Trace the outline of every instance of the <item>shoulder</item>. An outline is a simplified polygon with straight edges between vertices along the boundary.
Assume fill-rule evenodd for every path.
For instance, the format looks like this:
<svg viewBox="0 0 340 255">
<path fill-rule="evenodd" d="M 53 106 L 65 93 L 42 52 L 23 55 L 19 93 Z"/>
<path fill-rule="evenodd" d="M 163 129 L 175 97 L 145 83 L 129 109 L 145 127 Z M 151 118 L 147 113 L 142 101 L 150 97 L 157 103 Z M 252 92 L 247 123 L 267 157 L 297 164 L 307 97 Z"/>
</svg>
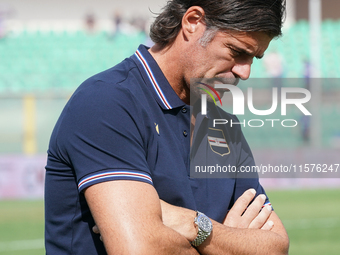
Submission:
<svg viewBox="0 0 340 255">
<path fill-rule="evenodd" d="M 53 137 L 58 137 L 60 142 L 62 140 L 67 144 L 76 137 L 93 135 L 101 133 L 104 136 L 108 136 L 113 129 L 125 130 L 127 125 L 131 126 L 130 132 L 134 124 L 139 130 L 147 117 L 147 112 L 145 104 L 145 97 L 141 97 L 141 88 L 144 82 L 140 76 L 138 69 L 131 59 L 127 59 L 116 66 L 93 76 L 82 83 L 74 93 L 64 108 L 58 120 L 53 133 Z"/>
<path fill-rule="evenodd" d="M 113 67 L 97 74 L 89 78 L 82 83 L 75 92 L 74 95 L 78 96 L 78 94 L 99 93 L 103 93 L 110 97 L 114 97 L 124 92 L 126 93 L 131 90 L 141 85 L 139 83 L 143 81 L 141 77 L 138 69 L 134 62 L 129 58 L 125 59 L 125 60 Z"/>
<path fill-rule="evenodd" d="M 84 81 L 76 90 L 71 97 L 67 106 L 65 106 L 71 110 L 78 110 L 82 111 L 87 110 L 91 112 L 98 108 L 100 109 L 104 109 L 108 112 L 121 107 L 126 108 L 126 107 L 132 110 L 139 100 L 135 98 L 143 94 L 142 89 L 144 82 L 136 65 L 129 57 L 117 65 L 93 76 Z"/>
</svg>

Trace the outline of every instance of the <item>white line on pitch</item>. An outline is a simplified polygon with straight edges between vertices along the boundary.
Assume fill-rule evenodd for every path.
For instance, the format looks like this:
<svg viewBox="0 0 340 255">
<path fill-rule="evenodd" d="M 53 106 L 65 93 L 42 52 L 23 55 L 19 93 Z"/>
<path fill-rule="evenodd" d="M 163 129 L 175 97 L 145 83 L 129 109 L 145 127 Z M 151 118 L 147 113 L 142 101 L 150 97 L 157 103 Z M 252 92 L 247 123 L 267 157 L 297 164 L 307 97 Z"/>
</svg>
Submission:
<svg viewBox="0 0 340 255">
<path fill-rule="evenodd" d="M 39 249 L 44 248 L 44 239 L 34 239 L 32 240 L 24 240 L 14 241 L 0 242 L 0 252 L 7 251 L 24 250 L 28 250 Z"/>
</svg>

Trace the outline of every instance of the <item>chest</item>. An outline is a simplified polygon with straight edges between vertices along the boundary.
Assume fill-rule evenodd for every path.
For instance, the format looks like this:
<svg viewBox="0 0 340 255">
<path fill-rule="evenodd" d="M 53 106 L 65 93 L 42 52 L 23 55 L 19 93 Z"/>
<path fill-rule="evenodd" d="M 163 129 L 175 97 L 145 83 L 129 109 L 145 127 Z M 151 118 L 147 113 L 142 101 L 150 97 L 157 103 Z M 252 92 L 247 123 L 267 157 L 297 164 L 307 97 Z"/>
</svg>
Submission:
<svg viewBox="0 0 340 255">
<path fill-rule="evenodd" d="M 156 117 L 151 121 L 150 126 L 154 128 L 152 143 L 148 147 L 147 158 L 151 173 L 154 185 L 161 199 L 172 204 L 201 211 L 206 213 L 217 219 L 223 218 L 231 201 L 235 183 L 235 179 L 217 179 L 193 178 L 190 175 L 190 165 L 194 162 L 200 162 L 203 160 L 205 165 L 210 161 L 216 164 L 216 160 L 222 164 L 236 164 L 231 153 L 231 149 L 227 143 L 228 135 L 223 132 L 208 129 L 205 137 L 203 137 L 198 146 L 198 153 L 192 155 L 190 151 L 190 116 L 183 113 L 181 109 L 176 112 L 169 113 L 169 111 L 163 116 Z M 217 194 L 225 194 L 222 196 L 217 196 Z M 201 153 L 205 153 L 204 158 Z"/>
</svg>

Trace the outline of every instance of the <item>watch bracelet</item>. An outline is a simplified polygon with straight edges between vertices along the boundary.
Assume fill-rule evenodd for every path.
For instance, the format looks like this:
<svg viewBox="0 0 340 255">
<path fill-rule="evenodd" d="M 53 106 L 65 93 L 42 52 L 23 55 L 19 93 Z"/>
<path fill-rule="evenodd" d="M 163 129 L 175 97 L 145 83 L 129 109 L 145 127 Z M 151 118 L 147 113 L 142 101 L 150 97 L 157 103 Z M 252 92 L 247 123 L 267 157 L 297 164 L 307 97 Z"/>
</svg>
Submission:
<svg viewBox="0 0 340 255">
<path fill-rule="evenodd" d="M 196 247 L 197 247 L 203 243 L 208 237 L 210 234 L 209 232 L 208 235 L 205 236 L 204 233 L 206 233 L 206 232 L 199 230 L 198 233 L 197 238 L 196 236 L 195 240 L 192 241 L 191 244 Z"/>
<path fill-rule="evenodd" d="M 208 233 L 200 229 L 198 225 L 198 232 L 196 237 L 191 243 L 191 245 L 195 246 L 196 247 L 197 247 L 203 243 L 210 235 L 212 233 Z M 199 214 L 203 214 L 206 218 L 207 216 L 205 214 L 200 212 L 196 210 L 197 216 L 196 214 L 195 220 L 195 222 Z"/>
</svg>

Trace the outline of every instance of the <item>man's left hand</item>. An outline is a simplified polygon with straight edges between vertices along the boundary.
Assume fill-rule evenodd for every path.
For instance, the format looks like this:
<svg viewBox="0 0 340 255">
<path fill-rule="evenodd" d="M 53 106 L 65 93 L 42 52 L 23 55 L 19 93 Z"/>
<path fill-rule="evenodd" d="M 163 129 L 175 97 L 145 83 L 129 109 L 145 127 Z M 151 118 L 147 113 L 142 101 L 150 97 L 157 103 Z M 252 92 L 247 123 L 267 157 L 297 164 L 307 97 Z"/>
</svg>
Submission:
<svg viewBox="0 0 340 255">
<path fill-rule="evenodd" d="M 256 191 L 253 189 L 249 189 L 242 194 L 237 200 L 233 206 L 228 213 L 223 223 L 225 225 L 229 227 L 242 228 L 251 228 L 267 230 L 271 230 L 274 224 L 273 221 L 268 220 L 272 212 L 272 208 L 271 205 L 264 205 L 266 198 L 265 194 L 258 195 L 252 203 L 250 202 L 255 198 Z"/>
</svg>

